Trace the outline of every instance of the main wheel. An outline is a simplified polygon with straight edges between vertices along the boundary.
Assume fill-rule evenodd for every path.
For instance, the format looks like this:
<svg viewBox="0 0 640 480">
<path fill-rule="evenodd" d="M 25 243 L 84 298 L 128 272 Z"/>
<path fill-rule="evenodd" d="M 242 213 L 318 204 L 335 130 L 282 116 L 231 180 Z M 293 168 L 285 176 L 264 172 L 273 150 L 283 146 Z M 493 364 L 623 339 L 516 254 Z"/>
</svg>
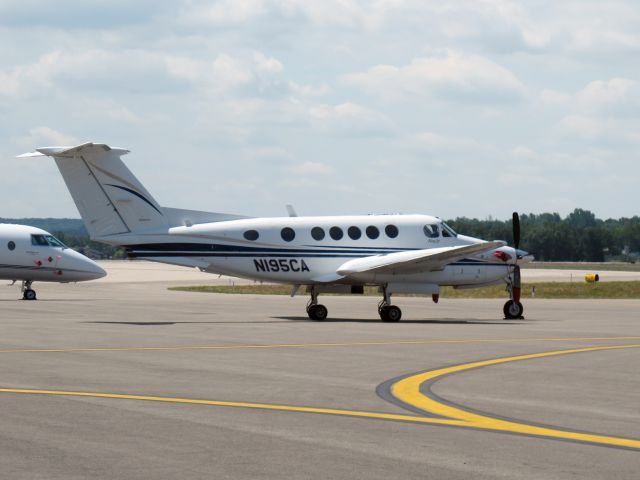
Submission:
<svg viewBox="0 0 640 480">
<path fill-rule="evenodd" d="M 399 307 L 392 305 L 388 306 L 384 306 L 379 310 L 380 316 L 383 322 L 396 322 L 400 320 L 402 315 L 401 309 Z"/>
<path fill-rule="evenodd" d="M 36 300 L 36 293 L 35 291 L 31 289 L 28 289 L 24 291 L 23 295 L 23 299 L 26 300 Z"/>
<path fill-rule="evenodd" d="M 503 312 L 506 319 L 518 319 L 522 318 L 523 310 L 524 310 L 523 305 L 519 302 L 515 302 L 512 300 L 508 300 L 505 304 L 503 308 Z"/>
<path fill-rule="evenodd" d="M 328 310 L 324 305 L 316 304 L 318 305 L 313 305 L 308 308 L 307 311 L 309 318 L 316 321 L 322 321 L 326 319 L 328 314 Z"/>
</svg>

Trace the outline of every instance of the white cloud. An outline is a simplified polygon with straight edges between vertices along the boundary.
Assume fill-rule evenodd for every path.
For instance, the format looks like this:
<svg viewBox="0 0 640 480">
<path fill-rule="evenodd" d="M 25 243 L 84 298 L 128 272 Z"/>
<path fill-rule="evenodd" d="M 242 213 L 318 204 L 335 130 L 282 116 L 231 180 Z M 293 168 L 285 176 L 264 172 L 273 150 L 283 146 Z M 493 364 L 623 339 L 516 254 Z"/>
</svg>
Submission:
<svg viewBox="0 0 640 480">
<path fill-rule="evenodd" d="M 578 107 L 584 110 L 592 112 L 599 112 L 615 115 L 629 113 L 634 113 L 640 117 L 640 81 L 622 78 L 614 78 L 606 81 L 600 80 L 594 81 L 590 83 L 583 89 L 577 93 L 576 100 Z"/>
<path fill-rule="evenodd" d="M 47 126 L 41 126 L 30 129 L 29 135 L 21 140 L 24 145 L 28 145 L 28 148 L 51 146 L 70 146 L 77 145 L 79 142 L 77 138 L 72 135 L 65 134 Z"/>
<path fill-rule="evenodd" d="M 289 168 L 289 171 L 294 174 L 303 176 L 324 175 L 328 175 L 334 173 L 334 169 L 329 165 L 325 163 L 317 162 L 305 162 L 300 164 L 295 165 Z"/>
<path fill-rule="evenodd" d="M 78 215 L 53 163 L 22 163 L 14 168 L 12 156 L 45 144 L 98 140 L 132 149 L 131 168 L 165 204 L 270 215 L 290 201 L 306 213 L 344 213 L 394 210 L 470 216 L 508 215 L 513 207 L 505 198 L 517 198 L 522 209 L 538 212 L 550 208 L 592 207 L 601 214 L 637 214 L 637 203 L 616 198 L 638 198 L 632 179 L 640 178 L 640 108 L 638 103 L 640 11 L 632 0 L 579 0 L 526 2 L 513 0 L 453 0 L 448 2 L 417 0 L 329 0 L 323 3 L 300 0 L 179 0 L 173 3 L 144 1 L 123 8 L 124 0 L 98 0 L 89 7 L 80 1 L 7 0 L 0 5 L 0 110 L 0 156 L 7 161 L 0 193 L 18 216 L 21 209 L 53 215 Z M 307 194 L 317 174 L 331 179 L 330 193 L 320 205 Z M 51 195 L 30 196 L 29 183 Z M 593 195 L 594 188 L 617 192 Z M 429 184 L 428 206 L 423 189 Z M 212 190 L 211 178 L 221 179 Z"/>
<path fill-rule="evenodd" d="M 393 128 L 391 120 L 386 116 L 376 111 L 351 102 L 347 102 L 335 106 L 323 104 L 311 107 L 309 112 L 313 125 L 319 128 L 341 135 L 363 135 L 386 134 L 390 133 Z"/>
<path fill-rule="evenodd" d="M 518 100 L 525 94 L 525 87 L 511 71 L 482 56 L 465 54 L 455 51 L 446 51 L 443 55 L 415 58 L 407 65 L 400 67 L 389 65 L 378 65 L 363 73 L 355 73 L 344 76 L 342 81 L 347 85 L 362 88 L 370 94 L 391 100 L 401 98 L 408 100 L 422 97 L 445 98 L 452 101 L 495 102 Z"/>
</svg>

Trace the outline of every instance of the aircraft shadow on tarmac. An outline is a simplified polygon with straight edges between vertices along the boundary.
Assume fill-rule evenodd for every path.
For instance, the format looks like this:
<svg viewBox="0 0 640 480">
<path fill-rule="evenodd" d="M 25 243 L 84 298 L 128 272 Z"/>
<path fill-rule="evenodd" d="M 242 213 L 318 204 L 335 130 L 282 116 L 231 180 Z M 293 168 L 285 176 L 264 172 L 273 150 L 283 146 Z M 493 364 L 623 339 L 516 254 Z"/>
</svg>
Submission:
<svg viewBox="0 0 640 480">
<path fill-rule="evenodd" d="M 521 325 L 521 322 L 507 321 L 497 321 L 477 319 L 449 319 L 444 319 L 405 320 L 394 323 L 394 325 L 413 324 L 452 324 L 475 325 Z M 302 321 L 312 323 L 337 323 L 341 322 L 348 323 L 382 323 L 378 318 L 372 319 L 335 318 L 329 318 L 320 322 L 301 316 L 283 316 L 281 317 L 271 317 L 293 321 Z"/>
<path fill-rule="evenodd" d="M 378 318 L 366 319 L 342 318 L 331 318 L 320 322 L 312 320 L 305 316 L 278 316 L 274 317 L 269 317 L 273 320 L 223 321 L 143 321 L 111 321 L 107 320 L 83 321 L 78 323 L 93 324 L 105 324 L 139 326 L 164 326 L 180 324 L 257 324 L 286 323 L 295 322 L 318 323 L 382 323 Z M 524 318 L 519 321 L 501 321 L 477 319 L 463 319 L 443 318 L 441 319 L 405 320 L 393 324 L 396 325 L 426 324 L 477 325 L 522 325 Z"/>
<path fill-rule="evenodd" d="M 281 321 L 208 321 L 152 321 L 148 322 L 136 321 L 84 321 L 78 323 L 93 324 L 112 324 L 117 325 L 140 326 L 167 326 L 181 324 L 255 324 L 278 323 L 290 323 L 287 321 L 283 320 Z"/>
</svg>

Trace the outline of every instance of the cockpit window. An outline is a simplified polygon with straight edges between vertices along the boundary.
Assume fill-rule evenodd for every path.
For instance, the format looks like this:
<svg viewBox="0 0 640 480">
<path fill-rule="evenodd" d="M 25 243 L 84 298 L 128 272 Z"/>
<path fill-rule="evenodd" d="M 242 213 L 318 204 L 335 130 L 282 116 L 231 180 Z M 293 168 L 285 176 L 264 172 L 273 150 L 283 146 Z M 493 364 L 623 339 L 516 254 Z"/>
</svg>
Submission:
<svg viewBox="0 0 640 480">
<path fill-rule="evenodd" d="M 438 238 L 439 236 L 439 231 L 438 226 L 434 224 L 435 225 L 426 224 L 428 225 L 424 225 L 423 230 L 426 237 L 431 238 Z"/>
<path fill-rule="evenodd" d="M 32 245 L 39 246 L 48 246 L 48 243 L 44 235 L 31 235 L 31 241 Z"/>
<path fill-rule="evenodd" d="M 51 235 L 31 234 L 31 241 L 32 245 L 39 246 L 49 246 L 67 248 L 63 243 L 53 236 Z"/>
<path fill-rule="evenodd" d="M 443 234 L 444 237 L 457 237 L 457 233 L 449 226 L 444 222 L 442 222 L 442 226 Z"/>
<path fill-rule="evenodd" d="M 51 235 L 47 235 L 46 238 L 48 242 L 49 246 L 59 247 L 66 248 L 66 246 L 59 240 L 55 237 Z"/>
</svg>

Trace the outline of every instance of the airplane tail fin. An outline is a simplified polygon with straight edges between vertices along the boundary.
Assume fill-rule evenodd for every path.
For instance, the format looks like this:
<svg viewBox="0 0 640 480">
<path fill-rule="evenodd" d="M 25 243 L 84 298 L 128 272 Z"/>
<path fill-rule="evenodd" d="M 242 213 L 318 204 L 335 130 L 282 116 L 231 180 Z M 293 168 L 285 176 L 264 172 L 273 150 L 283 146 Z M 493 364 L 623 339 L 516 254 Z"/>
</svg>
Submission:
<svg viewBox="0 0 640 480">
<path fill-rule="evenodd" d="M 120 234 L 135 233 L 166 233 L 170 225 L 166 213 L 126 166 L 120 157 L 130 151 L 102 144 L 87 143 L 74 147 L 53 147 L 39 148 L 36 152 L 20 155 L 20 157 L 43 156 L 50 156 L 54 158 L 91 237 L 97 238 Z"/>
</svg>

